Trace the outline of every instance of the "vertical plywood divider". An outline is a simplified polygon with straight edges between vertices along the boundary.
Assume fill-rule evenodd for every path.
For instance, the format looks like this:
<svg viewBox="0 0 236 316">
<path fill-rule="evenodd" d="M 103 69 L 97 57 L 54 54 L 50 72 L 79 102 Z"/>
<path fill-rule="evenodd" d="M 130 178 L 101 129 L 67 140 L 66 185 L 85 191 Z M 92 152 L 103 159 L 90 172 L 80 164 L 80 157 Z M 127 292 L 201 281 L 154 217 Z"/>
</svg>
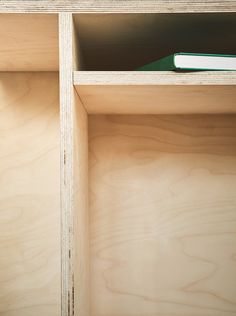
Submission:
<svg viewBox="0 0 236 316">
<path fill-rule="evenodd" d="M 61 120 L 61 206 L 62 217 L 61 219 L 62 225 L 62 316 L 89 316 L 89 295 L 88 293 L 89 287 L 88 274 L 89 276 L 88 253 L 88 213 L 87 160 L 88 153 L 87 128 L 87 114 L 73 86 L 73 82 L 72 77 L 74 68 L 78 68 L 77 57 L 77 50 L 76 37 L 74 30 L 72 14 L 68 13 L 61 13 L 59 16 L 59 36 L 60 58 L 60 88 Z"/>
<path fill-rule="evenodd" d="M 73 100 L 71 76 L 70 73 L 72 69 L 72 58 L 68 52 L 72 52 L 72 39 L 69 37 L 72 32 L 72 19 L 71 14 L 63 14 L 59 14 L 59 44 L 60 66 L 60 102 L 61 124 L 61 253 L 62 261 L 61 265 L 62 273 L 62 290 L 61 288 L 62 296 L 61 302 L 62 306 L 62 316 L 69 316 L 71 308 L 72 284 L 72 280 L 70 276 L 72 268 L 71 265 L 71 258 L 70 254 L 71 250 L 71 234 L 72 199 L 72 188 L 73 184 L 72 171 L 72 131 L 71 127 L 72 119 L 72 104 Z"/>
<path fill-rule="evenodd" d="M 74 215 L 73 213 L 74 231 L 74 264 L 74 276 L 73 274 L 74 282 L 74 315 L 79 316 L 89 316 L 89 276 L 90 272 L 89 257 L 89 227 L 88 204 L 88 124 L 87 113 L 84 109 L 83 105 L 80 100 L 79 96 L 74 91 L 75 97 L 74 120 L 74 141 L 73 164 L 74 179 L 73 188 L 74 197 L 73 201 Z"/>
</svg>

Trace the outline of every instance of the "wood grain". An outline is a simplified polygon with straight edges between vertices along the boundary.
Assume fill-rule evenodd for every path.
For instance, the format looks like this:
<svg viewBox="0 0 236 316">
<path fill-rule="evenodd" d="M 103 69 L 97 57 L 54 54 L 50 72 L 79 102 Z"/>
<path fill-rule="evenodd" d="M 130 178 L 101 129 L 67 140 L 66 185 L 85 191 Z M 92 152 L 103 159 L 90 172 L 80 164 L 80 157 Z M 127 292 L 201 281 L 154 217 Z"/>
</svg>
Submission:
<svg viewBox="0 0 236 316">
<path fill-rule="evenodd" d="M 62 252 L 62 316 L 69 316 L 78 315 L 89 316 L 89 275 L 88 214 L 88 155 L 87 122 L 87 113 L 84 108 L 82 103 L 73 86 L 73 70 L 76 65 L 75 60 L 75 56 L 77 56 L 77 50 L 74 33 L 72 14 L 68 13 L 60 13 L 59 18 L 60 58 L 60 71 L 61 139 L 61 198 L 62 228 L 61 232 Z"/>
<path fill-rule="evenodd" d="M 0 73 L 0 199 L 0 316 L 7 316 L 53 316 L 60 316 L 60 196 L 59 126 L 58 74 L 54 73 Z"/>
<path fill-rule="evenodd" d="M 236 180 L 236 115 L 158 116 L 108 116 L 102 115 L 89 117 L 90 183 L 90 201 L 91 309 L 91 316 L 167 316 L 190 316 L 223 316 L 236 315 L 236 268 L 235 261 L 236 239 L 236 198 L 235 194 Z"/>
<path fill-rule="evenodd" d="M 74 114 L 74 146 L 73 152 L 74 164 L 73 162 L 74 171 L 74 249 L 74 312 L 76 316 L 90 316 L 90 299 L 89 294 L 90 290 L 89 285 L 90 272 L 89 259 L 89 219 L 88 196 L 88 121 L 88 116 L 77 94 L 75 94 L 75 105 L 73 110 Z"/>
<path fill-rule="evenodd" d="M 61 131 L 61 254 L 62 276 L 62 294 L 61 311 L 63 316 L 71 316 L 74 310 L 74 279 L 73 275 L 74 271 L 74 267 L 73 263 L 74 257 L 74 241 L 73 218 L 74 209 L 73 198 L 74 181 L 73 172 L 73 154 L 74 118 L 73 114 L 74 100 L 74 95 L 71 76 L 73 69 L 73 59 L 72 55 L 73 49 L 73 33 L 72 14 L 62 13 L 59 16 L 59 30 L 60 74 L 60 103 Z"/>
<path fill-rule="evenodd" d="M 1 14 L 0 19 L 0 71 L 55 71 L 59 69 L 58 54 L 59 56 L 58 47 L 58 20 L 56 14 L 29 14 L 25 15 L 21 14 Z"/>
<path fill-rule="evenodd" d="M 171 75 L 170 79 L 165 75 L 158 77 L 158 74 L 146 80 L 145 74 L 138 74 L 133 76 L 123 76 L 112 79 L 109 75 L 104 80 L 105 84 L 101 83 L 100 78 L 96 82 L 96 75 L 93 83 L 92 73 L 86 77 L 90 77 L 91 85 L 85 78 L 86 84 L 77 84 L 76 89 L 88 113 L 93 114 L 203 114 L 236 113 L 236 88 L 234 75 L 227 74 L 220 79 L 220 74 L 217 79 L 204 77 L 204 75 L 199 75 L 195 77 L 180 75 Z M 83 79 L 83 74 L 82 79 L 77 81 L 81 82 Z M 108 83 L 110 77 L 112 80 Z M 79 73 L 76 77 L 78 79 Z M 224 78 L 226 78 L 224 85 Z"/>
<path fill-rule="evenodd" d="M 103 71 L 74 71 L 73 76 L 74 86 L 84 85 L 88 85 L 92 86 L 99 85 L 103 86 L 104 85 L 151 85 L 188 85 L 192 86 L 197 85 L 201 86 L 202 85 L 212 86 L 217 85 L 218 86 L 236 85 L 236 71 L 218 71 L 190 72 L 186 72 L 180 73 L 172 71 Z"/>
<path fill-rule="evenodd" d="M 109 0 L 102 0 L 98 1 L 88 0 L 55 0 L 51 1 L 45 0 L 2 0 L 0 4 L 0 12 L 8 12 L 12 13 L 16 12 L 20 13 L 27 12 L 72 12 L 85 13 L 104 12 L 108 13 L 117 12 L 122 12 L 126 13 L 139 12 L 141 13 L 146 12 L 201 12 L 236 12 L 236 0 L 225 0 L 221 1 L 217 0 L 208 1 L 200 0 L 195 1 L 187 0 L 174 0 L 170 1 L 160 0 L 121 0 L 117 1 Z"/>
</svg>

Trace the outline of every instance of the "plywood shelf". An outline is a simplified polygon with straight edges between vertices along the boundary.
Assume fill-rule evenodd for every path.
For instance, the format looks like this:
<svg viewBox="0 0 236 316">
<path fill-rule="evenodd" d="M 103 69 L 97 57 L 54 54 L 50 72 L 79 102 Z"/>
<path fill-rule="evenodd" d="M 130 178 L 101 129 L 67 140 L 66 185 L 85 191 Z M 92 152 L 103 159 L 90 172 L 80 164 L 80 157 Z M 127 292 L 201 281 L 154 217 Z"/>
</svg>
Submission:
<svg viewBox="0 0 236 316">
<path fill-rule="evenodd" d="M 135 13 L 168 12 L 212 12 L 236 12 L 236 0 L 226 0 L 222 1 L 216 0 L 207 1 L 203 0 L 194 1 L 190 0 L 174 0 L 170 1 L 162 0 L 116 0 L 118 1 L 110 0 L 103 0 L 99 1 L 89 0 L 82 0 L 78 1 L 72 0 L 56 0 L 52 1 L 44 0 L 37 1 L 33 0 L 1 0 L 0 12 L 16 12 L 20 13 L 33 12 L 44 12 L 53 13 L 60 12 L 95 13 Z"/>
<path fill-rule="evenodd" d="M 213 71 L 191 72 L 186 72 L 180 73 L 172 71 L 103 71 L 75 71 L 73 75 L 74 81 L 74 85 L 143 85 L 211 85 L 236 85 L 236 71 Z"/>
<path fill-rule="evenodd" d="M 170 114 L 205 113 L 236 113 L 236 72 L 198 72 L 186 73 L 164 72 L 104 72 L 74 71 L 74 85 L 88 113 L 97 114 L 107 113 L 110 114 Z"/>
</svg>

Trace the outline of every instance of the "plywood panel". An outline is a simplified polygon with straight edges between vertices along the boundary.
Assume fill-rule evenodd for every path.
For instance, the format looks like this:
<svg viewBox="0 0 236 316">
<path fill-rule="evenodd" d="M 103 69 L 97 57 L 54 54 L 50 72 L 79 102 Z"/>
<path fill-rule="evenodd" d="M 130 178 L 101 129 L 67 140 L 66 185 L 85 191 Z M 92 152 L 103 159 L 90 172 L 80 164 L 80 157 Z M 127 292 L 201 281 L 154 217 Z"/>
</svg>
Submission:
<svg viewBox="0 0 236 316">
<path fill-rule="evenodd" d="M 60 37 L 60 83 L 61 127 L 61 193 L 62 233 L 62 316 L 69 316 L 78 315 L 89 316 L 89 271 L 88 218 L 88 160 L 87 113 L 81 101 L 74 88 L 72 74 L 76 63 L 74 56 L 77 55 L 77 48 L 74 33 L 72 14 L 68 13 L 62 13 L 59 15 Z"/>
<path fill-rule="evenodd" d="M 45 0 L 1 0 L 0 12 L 82 12 L 80 13 L 89 12 L 105 12 L 109 13 L 114 12 L 184 12 L 236 12 L 236 4 L 235 0 L 226 0 L 222 1 L 216 0 L 207 1 L 201 0 L 196 1 L 188 0 L 183 1 L 179 0 L 168 1 L 162 0 L 121 0 L 117 1 L 109 0 L 104 0 L 97 2 L 93 0 L 55 0 L 51 1 Z"/>
<path fill-rule="evenodd" d="M 43 14 L 1 14 L 0 19 L 0 71 L 53 71 L 58 70 L 58 22 L 57 15 Z"/>
<path fill-rule="evenodd" d="M 59 111 L 58 88 L 58 75 L 53 73 L 0 73 L 0 80 L 0 213 L 0 315 L 5 316 L 53 316 L 60 316 L 60 238 L 59 153 Z"/>
<path fill-rule="evenodd" d="M 235 262 L 236 232 L 236 116 L 211 115 L 183 116 L 90 116 L 89 125 L 90 173 L 90 219 L 91 255 L 91 316 L 125 316 L 132 315 L 145 316 L 149 315 L 162 316 L 166 315 L 185 316 L 194 315 L 199 316 L 236 315 L 236 267 Z"/>
<path fill-rule="evenodd" d="M 182 84 L 180 79 L 176 85 L 166 84 L 164 79 L 163 84 L 149 84 L 141 85 L 122 84 L 113 85 L 105 84 L 77 85 L 76 88 L 87 111 L 91 114 L 176 114 L 229 113 L 236 113 L 236 85 L 219 85 L 203 84 L 198 84 L 194 85 L 186 84 Z"/>
<path fill-rule="evenodd" d="M 73 81 L 75 86 L 86 85 L 94 86 L 95 85 L 101 86 L 106 85 L 110 86 L 111 85 L 151 85 L 188 85 L 193 86 L 200 85 L 198 86 L 205 85 L 212 86 L 216 85 L 219 86 L 236 85 L 236 71 L 199 71 L 187 72 L 165 71 L 74 71 L 73 76 Z"/>
<path fill-rule="evenodd" d="M 73 46 L 72 39 L 73 31 L 72 16 L 71 14 L 61 13 L 59 16 L 59 31 L 60 53 L 60 106 L 61 128 L 61 212 L 62 224 L 61 228 L 62 242 L 61 262 L 62 266 L 62 316 L 71 316 L 74 310 L 74 267 L 73 263 L 74 257 L 74 231 L 73 227 L 74 213 L 74 197 L 73 193 L 74 187 L 73 159 L 74 139 L 74 94 L 71 75 L 73 68 L 73 60 L 72 56 Z"/>
<path fill-rule="evenodd" d="M 76 316 L 90 316 L 89 278 L 90 271 L 89 260 L 89 220 L 88 197 L 88 129 L 87 122 L 88 116 L 77 94 L 75 94 L 75 103 L 73 111 L 74 113 L 74 155 L 73 153 L 74 161 L 73 165 L 74 167 L 74 269 L 73 273 L 74 279 L 74 312 Z"/>
<path fill-rule="evenodd" d="M 165 114 L 208 113 L 236 113 L 236 73 L 223 71 L 216 72 L 212 71 L 180 73 L 169 71 L 154 72 L 126 71 L 74 71 L 74 84 L 88 112 L 94 114 Z"/>
</svg>

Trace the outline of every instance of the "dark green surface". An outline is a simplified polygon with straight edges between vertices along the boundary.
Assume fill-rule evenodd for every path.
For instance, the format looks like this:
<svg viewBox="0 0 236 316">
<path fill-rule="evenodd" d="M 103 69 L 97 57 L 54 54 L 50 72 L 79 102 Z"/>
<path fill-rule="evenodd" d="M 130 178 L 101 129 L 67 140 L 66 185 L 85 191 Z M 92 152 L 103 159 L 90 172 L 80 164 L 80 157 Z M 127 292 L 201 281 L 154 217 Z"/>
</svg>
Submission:
<svg viewBox="0 0 236 316">
<path fill-rule="evenodd" d="M 175 56 L 178 55 L 184 55 L 201 56 L 205 56 L 224 57 L 232 57 L 236 58 L 236 55 L 220 54 L 215 54 L 195 53 L 184 53 L 180 52 L 182 53 L 176 53 L 160 59 L 142 66 L 136 69 L 138 71 L 160 71 L 179 70 L 185 70 L 189 71 L 204 70 L 214 70 L 212 69 L 190 68 L 177 68 L 175 65 Z"/>
<path fill-rule="evenodd" d="M 175 54 L 168 56 L 158 60 L 150 63 L 138 68 L 137 70 L 144 71 L 159 71 L 172 70 L 176 69 L 175 65 L 174 64 L 174 60 Z"/>
</svg>

